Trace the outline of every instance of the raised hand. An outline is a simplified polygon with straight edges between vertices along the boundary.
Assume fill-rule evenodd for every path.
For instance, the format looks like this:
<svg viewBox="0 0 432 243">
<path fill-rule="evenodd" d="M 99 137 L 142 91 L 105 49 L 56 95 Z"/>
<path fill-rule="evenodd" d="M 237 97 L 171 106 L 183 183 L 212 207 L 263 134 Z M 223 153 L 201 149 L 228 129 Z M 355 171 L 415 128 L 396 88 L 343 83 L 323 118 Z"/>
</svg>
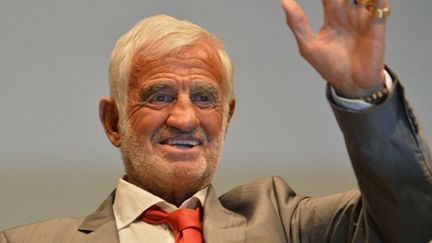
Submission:
<svg viewBox="0 0 432 243">
<path fill-rule="evenodd" d="M 386 30 L 385 23 L 385 18 L 388 13 L 386 8 L 388 4 L 387 0 L 356 0 L 326 0 L 322 0 L 324 11 L 324 22 L 319 32 L 315 34 L 309 24 L 308 20 L 303 11 L 295 0 L 282 0 L 282 5 L 287 17 L 287 23 L 295 35 L 300 53 L 320 74 L 327 81 L 342 95 L 348 97 L 357 97 L 366 96 L 382 88 L 384 81 L 383 71 L 384 67 L 385 34 Z"/>
</svg>

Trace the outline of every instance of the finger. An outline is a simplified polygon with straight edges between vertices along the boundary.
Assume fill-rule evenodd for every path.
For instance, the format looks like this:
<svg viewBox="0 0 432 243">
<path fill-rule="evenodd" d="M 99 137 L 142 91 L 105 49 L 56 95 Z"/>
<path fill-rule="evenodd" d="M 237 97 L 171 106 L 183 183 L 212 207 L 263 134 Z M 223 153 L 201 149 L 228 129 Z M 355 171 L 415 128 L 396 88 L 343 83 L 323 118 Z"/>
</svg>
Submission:
<svg viewBox="0 0 432 243">
<path fill-rule="evenodd" d="M 349 6 L 349 2 L 355 0 L 322 0 L 323 7 L 324 13 L 324 25 L 323 27 L 331 26 L 336 23 L 336 24 L 340 24 L 340 22 L 346 22 L 346 18 L 350 15 L 350 11 L 351 9 Z"/>
<path fill-rule="evenodd" d="M 371 0 L 348 0 L 348 5 L 352 7 L 365 6 L 370 3 Z"/>
<path fill-rule="evenodd" d="M 306 16 L 304 12 L 295 0 L 282 0 L 281 2 L 284 10 L 286 14 L 287 23 L 290 28 L 293 32 L 297 39 L 301 41 L 305 41 L 310 38 L 313 34 L 313 32 L 308 21 Z"/>
<path fill-rule="evenodd" d="M 388 0 L 371 0 L 367 1 L 365 0 L 363 1 L 357 0 L 357 8 L 358 10 L 363 12 L 371 22 L 372 23 L 381 23 L 381 24 L 385 22 L 386 17 L 388 17 L 390 13 L 389 2 Z"/>
<path fill-rule="evenodd" d="M 337 1 L 335 0 L 322 0 L 322 1 L 324 12 L 326 12 L 330 11 L 332 7 Z"/>
<path fill-rule="evenodd" d="M 332 6 L 334 5 L 335 0 L 322 0 L 323 7 L 324 13 L 324 26 L 326 26 L 330 24 L 333 16 L 333 10 Z"/>
<path fill-rule="evenodd" d="M 327 7 L 333 2 L 335 1 L 333 0 L 322 0 L 322 3 L 325 9 Z"/>
<path fill-rule="evenodd" d="M 388 0 L 372 0 L 372 3 L 375 7 L 380 8 L 384 8 L 388 6 L 389 2 Z"/>
<path fill-rule="evenodd" d="M 390 14 L 389 1 L 387 0 L 373 0 L 372 3 L 372 5 L 376 8 L 381 10 L 382 11 L 381 14 L 385 17 L 378 18 L 377 19 L 375 15 L 375 21 L 379 23 L 384 23 L 386 19 Z"/>
</svg>

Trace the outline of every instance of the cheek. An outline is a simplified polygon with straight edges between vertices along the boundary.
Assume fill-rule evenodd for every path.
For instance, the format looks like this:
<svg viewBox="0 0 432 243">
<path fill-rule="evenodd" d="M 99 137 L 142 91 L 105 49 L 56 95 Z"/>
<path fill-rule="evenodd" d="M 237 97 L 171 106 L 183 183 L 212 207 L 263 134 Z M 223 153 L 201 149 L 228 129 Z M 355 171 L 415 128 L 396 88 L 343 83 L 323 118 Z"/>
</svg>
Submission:
<svg viewBox="0 0 432 243">
<path fill-rule="evenodd" d="M 163 125 L 166 119 L 166 114 L 162 111 L 154 111 L 138 110 L 129 116 L 129 121 L 132 128 L 135 132 L 139 140 L 143 140 L 151 139 L 152 135 Z"/>
<path fill-rule="evenodd" d="M 224 123 L 224 116 L 222 112 L 220 112 L 213 110 L 214 111 L 204 112 L 202 113 L 201 120 L 200 118 L 202 128 L 206 131 L 210 139 L 217 139 L 224 135 L 223 133 Z"/>
</svg>

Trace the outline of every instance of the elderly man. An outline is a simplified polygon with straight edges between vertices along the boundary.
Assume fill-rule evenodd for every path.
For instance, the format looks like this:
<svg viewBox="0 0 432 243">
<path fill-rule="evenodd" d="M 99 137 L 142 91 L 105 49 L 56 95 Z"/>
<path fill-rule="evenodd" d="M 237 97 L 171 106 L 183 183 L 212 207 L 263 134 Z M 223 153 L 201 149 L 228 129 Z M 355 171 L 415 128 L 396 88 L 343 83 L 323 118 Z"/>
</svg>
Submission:
<svg viewBox="0 0 432 243">
<path fill-rule="evenodd" d="M 217 198 L 210 183 L 219 159 L 228 125 L 235 109 L 232 80 L 232 67 L 228 56 L 217 39 L 197 25 L 167 16 L 156 16 L 144 19 L 119 39 L 112 53 L 109 68 L 111 95 L 100 100 L 100 117 L 107 136 L 113 145 L 120 148 L 127 174 L 119 182 L 116 190 L 103 203 L 96 212 L 85 218 L 61 218 L 19 227 L 3 232 L 0 236 L 0 242 L 128 242 L 402 242 L 426 242 L 432 238 L 432 178 L 430 172 L 431 156 L 414 117 L 404 98 L 402 89 L 395 75 L 389 70 L 384 68 L 385 20 L 390 11 L 385 0 L 369 0 L 347 1 L 323 0 L 325 16 L 324 24 L 319 33 L 313 33 L 302 10 L 294 0 L 284 0 L 282 4 L 287 16 L 287 21 L 297 40 L 301 55 L 329 82 L 328 97 L 344 135 L 359 185 L 360 190 L 319 198 L 300 197 L 278 177 L 268 178 L 240 186 Z"/>
</svg>

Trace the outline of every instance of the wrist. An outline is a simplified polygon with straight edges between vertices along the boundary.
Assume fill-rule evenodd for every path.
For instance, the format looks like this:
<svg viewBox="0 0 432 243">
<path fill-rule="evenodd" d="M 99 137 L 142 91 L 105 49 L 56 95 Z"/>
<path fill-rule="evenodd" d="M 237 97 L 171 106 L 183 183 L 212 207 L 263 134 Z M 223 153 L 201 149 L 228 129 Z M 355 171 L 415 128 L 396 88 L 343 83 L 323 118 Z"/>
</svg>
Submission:
<svg viewBox="0 0 432 243">
<path fill-rule="evenodd" d="M 346 108 L 354 110 L 360 110 L 369 108 L 380 104 L 384 102 L 389 95 L 393 92 L 394 86 L 394 79 L 387 70 L 384 71 L 385 77 L 385 85 L 384 83 L 386 90 L 388 91 L 386 95 L 382 94 L 382 95 L 377 94 L 376 93 L 374 97 L 371 97 L 371 99 L 366 99 L 370 101 L 368 103 L 365 98 L 363 99 L 359 99 L 347 98 L 337 94 L 335 88 L 334 88 L 330 86 L 329 90 L 331 93 L 334 102 L 340 106 Z M 385 93 L 386 91 L 381 91 Z"/>
<path fill-rule="evenodd" d="M 366 100 L 367 97 L 374 97 L 383 93 L 388 93 L 388 88 L 386 91 L 386 71 L 383 69 L 379 76 L 381 77 L 372 79 L 368 79 L 368 82 L 352 82 L 350 86 L 343 87 L 339 88 L 338 87 L 334 87 L 336 94 L 342 97 L 350 99 L 355 99 Z M 360 86 L 354 83 L 368 83 L 368 84 Z M 369 82 L 372 80 L 376 80 L 377 81 Z"/>
</svg>

